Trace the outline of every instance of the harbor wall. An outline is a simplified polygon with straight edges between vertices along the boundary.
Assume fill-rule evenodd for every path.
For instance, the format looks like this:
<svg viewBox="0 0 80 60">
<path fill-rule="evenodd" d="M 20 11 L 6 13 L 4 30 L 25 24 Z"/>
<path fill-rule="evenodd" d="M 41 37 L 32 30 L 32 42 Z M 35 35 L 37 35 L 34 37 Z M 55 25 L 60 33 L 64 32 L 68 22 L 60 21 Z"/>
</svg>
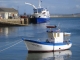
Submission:
<svg viewBox="0 0 80 60">
<path fill-rule="evenodd" d="M 30 24 L 29 23 L 29 19 L 27 18 L 23 19 L 25 18 L 20 18 L 16 19 L 0 19 L 0 26 L 22 26 Z"/>
</svg>

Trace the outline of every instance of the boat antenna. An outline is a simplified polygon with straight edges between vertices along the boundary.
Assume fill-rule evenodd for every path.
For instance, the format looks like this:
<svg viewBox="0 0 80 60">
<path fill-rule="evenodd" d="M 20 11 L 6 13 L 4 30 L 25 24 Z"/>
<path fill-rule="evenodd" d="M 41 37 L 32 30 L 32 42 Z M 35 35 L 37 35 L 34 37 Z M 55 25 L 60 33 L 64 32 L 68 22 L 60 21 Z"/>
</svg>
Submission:
<svg viewBox="0 0 80 60">
<path fill-rule="evenodd" d="M 43 1 L 39 0 L 39 8 L 41 8 L 41 2 Z"/>
<path fill-rule="evenodd" d="M 31 5 L 34 9 L 37 9 L 33 4 L 25 2 L 25 4 Z"/>
<path fill-rule="evenodd" d="M 60 23 L 58 23 L 58 27 L 57 25 L 58 30 L 60 30 Z"/>
</svg>

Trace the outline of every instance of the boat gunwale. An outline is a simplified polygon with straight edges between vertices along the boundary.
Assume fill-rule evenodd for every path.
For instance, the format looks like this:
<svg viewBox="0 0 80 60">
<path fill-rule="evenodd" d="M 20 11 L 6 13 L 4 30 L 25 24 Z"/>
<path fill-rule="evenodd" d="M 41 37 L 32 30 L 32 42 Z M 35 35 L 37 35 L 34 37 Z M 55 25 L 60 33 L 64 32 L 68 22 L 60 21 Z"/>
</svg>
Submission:
<svg viewBox="0 0 80 60">
<path fill-rule="evenodd" d="M 50 45 L 54 46 L 52 45 L 56 46 L 67 45 L 72 44 L 71 41 L 67 42 L 60 43 L 48 42 L 42 42 L 33 40 L 29 40 L 25 39 L 23 40 L 26 41 L 39 44 L 46 45 Z"/>
</svg>

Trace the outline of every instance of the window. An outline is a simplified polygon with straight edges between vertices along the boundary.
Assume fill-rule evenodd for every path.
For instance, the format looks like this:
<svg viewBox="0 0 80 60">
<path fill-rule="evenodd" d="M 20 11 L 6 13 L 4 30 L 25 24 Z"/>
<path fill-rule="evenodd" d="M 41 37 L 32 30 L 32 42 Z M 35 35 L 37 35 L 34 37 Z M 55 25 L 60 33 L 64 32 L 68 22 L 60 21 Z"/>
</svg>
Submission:
<svg viewBox="0 0 80 60">
<path fill-rule="evenodd" d="M 57 37 L 59 37 L 59 33 L 57 33 Z"/>
<path fill-rule="evenodd" d="M 38 11 L 38 13 L 41 13 L 43 10 L 43 8 L 39 8 Z"/>
<path fill-rule="evenodd" d="M 54 37 L 56 37 L 56 33 L 54 33 Z"/>
<path fill-rule="evenodd" d="M 37 9 L 33 9 L 34 11 L 34 13 L 41 13 L 43 10 L 43 8 L 39 8 Z"/>
<path fill-rule="evenodd" d="M 36 12 L 37 14 L 37 9 L 33 9 L 35 14 Z"/>
</svg>

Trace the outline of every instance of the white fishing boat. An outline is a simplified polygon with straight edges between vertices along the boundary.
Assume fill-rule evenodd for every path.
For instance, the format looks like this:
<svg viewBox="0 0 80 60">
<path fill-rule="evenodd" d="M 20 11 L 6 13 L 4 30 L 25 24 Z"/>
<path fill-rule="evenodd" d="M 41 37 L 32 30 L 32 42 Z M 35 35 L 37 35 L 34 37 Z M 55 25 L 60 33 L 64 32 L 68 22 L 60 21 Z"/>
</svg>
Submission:
<svg viewBox="0 0 80 60">
<path fill-rule="evenodd" d="M 33 23 L 42 23 L 46 22 L 50 19 L 50 15 L 48 10 L 45 8 L 41 7 L 41 0 L 39 0 L 39 7 L 38 8 L 34 5 L 30 3 L 25 2 L 25 4 L 31 5 L 33 8 L 33 12 L 31 20 Z"/>
<path fill-rule="evenodd" d="M 63 32 L 59 31 L 61 30 L 56 27 L 58 26 L 47 26 L 48 31 L 47 29 L 48 38 L 44 41 L 45 40 L 41 41 L 35 40 L 23 39 L 29 52 L 44 52 L 55 51 L 62 50 L 71 49 L 69 48 L 73 45 L 72 44 L 70 40 L 70 37 L 71 33 Z"/>
</svg>

